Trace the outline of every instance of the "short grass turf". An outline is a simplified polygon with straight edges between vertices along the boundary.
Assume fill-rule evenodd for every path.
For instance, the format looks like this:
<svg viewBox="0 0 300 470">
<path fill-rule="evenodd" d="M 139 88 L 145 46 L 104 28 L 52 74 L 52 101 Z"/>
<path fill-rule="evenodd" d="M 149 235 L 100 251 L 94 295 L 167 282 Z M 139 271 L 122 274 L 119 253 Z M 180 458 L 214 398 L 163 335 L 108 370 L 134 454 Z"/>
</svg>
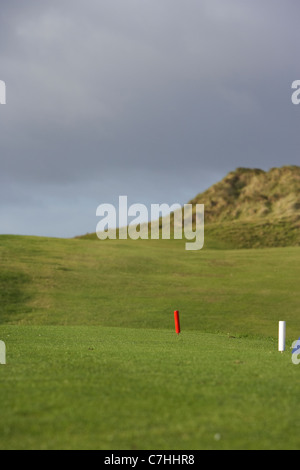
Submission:
<svg viewBox="0 0 300 470">
<path fill-rule="evenodd" d="M 0 367 L 0 449 L 105 449 L 109 450 L 222 449 L 300 449 L 299 404 L 300 366 L 292 364 L 290 345 L 300 336 L 299 313 L 300 298 L 299 283 L 300 249 L 296 247 L 256 250 L 219 250 L 213 247 L 194 253 L 186 252 L 182 241 L 112 241 L 68 240 L 5 236 L 0 238 L 0 298 L 1 302 L 0 337 L 7 344 L 7 365 Z M 281 355 L 277 350 L 278 320 L 287 320 L 287 351 Z M 182 332 L 179 337 L 174 333 L 174 309 L 180 309 Z"/>
<path fill-rule="evenodd" d="M 234 338 L 223 335 L 195 332 L 183 332 L 179 337 L 172 331 L 164 330 L 93 327 L 55 327 L 3 326 L 1 333 L 8 346 L 8 364 L 0 367 L 0 437 L 0 449 L 160 449 L 294 449 L 299 447 L 299 382 L 299 369 L 291 362 L 290 353 L 278 354 L 273 339 Z"/>
</svg>

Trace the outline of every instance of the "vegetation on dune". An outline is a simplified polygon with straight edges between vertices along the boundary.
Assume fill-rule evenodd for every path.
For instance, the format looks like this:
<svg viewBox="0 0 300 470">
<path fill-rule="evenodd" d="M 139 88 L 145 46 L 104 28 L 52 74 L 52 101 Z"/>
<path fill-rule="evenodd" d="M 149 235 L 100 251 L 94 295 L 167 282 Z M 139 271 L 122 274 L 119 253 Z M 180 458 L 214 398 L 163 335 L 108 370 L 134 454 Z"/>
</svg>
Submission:
<svg viewBox="0 0 300 470">
<path fill-rule="evenodd" d="M 192 204 L 205 203 L 205 211 L 206 237 L 216 239 L 232 248 L 251 248 L 300 246 L 300 166 L 286 166 L 281 168 L 273 168 L 268 172 L 258 169 L 239 168 L 227 175 L 224 179 L 190 201 Z"/>
<path fill-rule="evenodd" d="M 248 220 L 252 222 L 263 220 L 273 224 L 278 220 L 288 220 L 300 223 L 300 167 L 296 166 L 286 166 L 281 168 L 274 168 L 267 172 L 257 169 L 238 168 L 236 171 L 231 172 L 220 182 L 214 185 L 205 192 L 200 194 L 193 199 L 190 203 L 204 203 L 206 207 L 206 211 L 205 218 L 207 223 L 214 223 L 224 221 Z"/>
<path fill-rule="evenodd" d="M 225 178 L 194 198 L 189 203 L 194 205 L 194 223 L 195 217 L 196 204 L 205 204 L 205 246 L 209 248 L 217 248 L 226 249 L 300 246 L 300 166 L 286 166 L 281 168 L 273 168 L 268 172 L 258 169 L 239 168 L 228 174 Z M 97 239 L 96 233 L 77 237 L 84 239 Z M 171 213 L 171 224 L 174 224 L 174 215 Z M 149 239 L 151 236 L 151 223 L 149 223 Z M 160 230 L 164 219 L 160 218 Z"/>
</svg>

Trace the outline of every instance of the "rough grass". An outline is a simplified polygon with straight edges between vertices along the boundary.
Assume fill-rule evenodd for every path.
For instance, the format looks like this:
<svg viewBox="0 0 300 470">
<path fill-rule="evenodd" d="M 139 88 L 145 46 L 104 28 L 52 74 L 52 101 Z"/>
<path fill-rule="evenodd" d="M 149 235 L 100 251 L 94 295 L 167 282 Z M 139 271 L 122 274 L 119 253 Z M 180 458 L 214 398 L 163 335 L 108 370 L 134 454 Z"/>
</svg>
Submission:
<svg viewBox="0 0 300 470">
<path fill-rule="evenodd" d="M 296 246 L 300 246 L 300 222 L 291 220 L 281 219 L 276 221 L 264 220 L 250 222 L 238 220 L 229 222 L 219 222 L 207 224 L 205 230 L 207 239 L 217 240 L 222 248 L 241 249 L 264 248 Z"/>
<path fill-rule="evenodd" d="M 206 205 L 206 222 L 214 222 L 241 220 L 258 221 L 265 218 L 270 224 L 282 219 L 288 219 L 292 221 L 299 221 L 300 217 L 300 167 L 296 166 L 286 166 L 281 168 L 274 168 L 267 172 L 256 169 L 239 168 L 235 171 L 229 173 L 224 179 L 196 197 L 190 202 L 197 203 L 201 203 Z"/>
</svg>

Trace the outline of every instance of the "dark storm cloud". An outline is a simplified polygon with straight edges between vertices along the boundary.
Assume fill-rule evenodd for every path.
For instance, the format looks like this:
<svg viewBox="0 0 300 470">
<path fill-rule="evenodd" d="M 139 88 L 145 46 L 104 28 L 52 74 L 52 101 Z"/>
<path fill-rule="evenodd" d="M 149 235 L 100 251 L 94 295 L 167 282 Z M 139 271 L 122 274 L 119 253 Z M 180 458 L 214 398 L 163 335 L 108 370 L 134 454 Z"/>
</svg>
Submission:
<svg viewBox="0 0 300 470">
<path fill-rule="evenodd" d="M 298 78 L 297 49 L 299 30 L 297 23 L 299 8 L 295 1 L 188 0 L 89 0 L 31 1 L 12 0 L 1 3 L 0 36 L 0 78 L 7 83 L 7 105 L 0 107 L 1 140 L 0 213 L 4 232 L 70 235 L 95 229 L 95 208 L 102 202 L 115 202 L 119 194 L 127 194 L 133 202 L 185 202 L 238 166 L 269 168 L 286 164 L 299 164 L 299 109 L 291 104 L 291 82 Z"/>
</svg>

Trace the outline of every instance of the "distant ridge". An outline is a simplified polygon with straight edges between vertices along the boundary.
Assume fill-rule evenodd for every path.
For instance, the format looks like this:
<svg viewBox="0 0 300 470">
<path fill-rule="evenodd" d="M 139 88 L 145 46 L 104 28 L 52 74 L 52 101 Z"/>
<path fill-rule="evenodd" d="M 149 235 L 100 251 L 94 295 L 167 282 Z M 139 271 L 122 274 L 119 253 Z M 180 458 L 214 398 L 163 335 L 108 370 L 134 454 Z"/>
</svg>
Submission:
<svg viewBox="0 0 300 470">
<path fill-rule="evenodd" d="M 300 166 L 284 166 L 280 168 L 273 168 L 266 172 L 260 169 L 238 168 L 230 173 L 223 179 L 195 197 L 189 204 L 205 204 L 205 247 L 225 249 L 277 247 L 300 246 Z M 84 239 L 97 239 L 96 233 L 77 237 Z M 148 226 L 149 234 L 151 222 Z M 162 226 L 162 218 L 159 225 Z"/>
</svg>

